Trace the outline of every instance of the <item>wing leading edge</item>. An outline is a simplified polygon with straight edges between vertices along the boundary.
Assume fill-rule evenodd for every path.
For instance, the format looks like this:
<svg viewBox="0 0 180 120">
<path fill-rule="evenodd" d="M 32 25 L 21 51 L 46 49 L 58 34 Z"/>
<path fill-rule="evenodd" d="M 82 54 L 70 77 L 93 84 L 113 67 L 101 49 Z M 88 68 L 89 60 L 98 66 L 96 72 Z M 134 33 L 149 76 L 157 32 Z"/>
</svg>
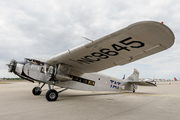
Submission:
<svg viewBox="0 0 180 120">
<path fill-rule="evenodd" d="M 174 36 L 173 32 L 165 25 L 164 24 L 152 21 L 145 21 L 141 22 L 135 23 L 123 29 L 96 40 L 91 43 L 86 44 L 59 54 L 48 59 L 46 62 L 51 65 L 54 65 L 62 63 L 65 64 L 72 66 L 72 67 L 84 72 L 96 72 L 118 65 L 124 65 L 137 60 L 156 53 L 164 50 L 167 49 L 173 45 L 175 37 Z"/>
</svg>

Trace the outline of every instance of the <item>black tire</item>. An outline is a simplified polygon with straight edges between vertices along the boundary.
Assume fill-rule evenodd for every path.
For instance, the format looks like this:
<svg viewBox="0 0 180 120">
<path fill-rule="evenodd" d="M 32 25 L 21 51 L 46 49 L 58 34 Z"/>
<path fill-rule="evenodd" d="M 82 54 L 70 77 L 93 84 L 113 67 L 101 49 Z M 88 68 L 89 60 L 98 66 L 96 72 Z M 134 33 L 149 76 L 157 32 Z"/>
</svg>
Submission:
<svg viewBox="0 0 180 120">
<path fill-rule="evenodd" d="M 56 101 L 56 100 L 58 97 L 58 92 L 56 90 L 52 89 L 50 90 L 46 93 L 46 99 L 49 101 Z"/>
<path fill-rule="evenodd" d="M 135 89 L 133 89 L 133 93 L 135 93 Z"/>
<path fill-rule="evenodd" d="M 41 88 L 39 87 L 34 87 L 32 91 L 33 94 L 36 95 L 40 95 L 41 93 Z"/>
</svg>

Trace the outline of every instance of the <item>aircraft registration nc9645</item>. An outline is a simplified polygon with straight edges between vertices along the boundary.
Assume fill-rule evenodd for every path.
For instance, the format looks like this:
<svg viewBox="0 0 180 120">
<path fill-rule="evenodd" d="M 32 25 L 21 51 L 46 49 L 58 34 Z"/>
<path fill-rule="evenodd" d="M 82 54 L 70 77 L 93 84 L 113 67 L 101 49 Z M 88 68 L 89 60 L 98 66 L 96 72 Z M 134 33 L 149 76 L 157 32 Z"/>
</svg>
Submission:
<svg viewBox="0 0 180 120">
<path fill-rule="evenodd" d="M 46 83 L 49 87 L 49 89 L 46 94 L 46 99 L 49 101 L 55 101 L 58 97 L 58 93 L 62 92 L 68 89 L 91 91 L 133 91 L 134 93 L 138 85 L 151 86 L 157 86 L 151 82 L 143 81 L 139 81 L 139 73 L 135 68 L 132 75 L 123 80 L 98 73 L 97 72 L 105 69 L 113 67 L 117 65 L 124 65 L 129 63 L 170 48 L 173 44 L 175 38 L 173 33 L 170 28 L 163 24 L 158 22 L 152 21 L 143 21 L 132 24 L 125 28 L 98 39 L 94 41 L 61 53 L 50 58 L 45 61 L 34 59 L 26 58 L 22 63 L 12 59 L 8 65 L 9 69 L 8 71 L 12 72 L 22 78 L 32 82 L 37 81 L 40 83 L 31 91 L 35 95 L 40 95 L 43 87 Z M 58 86 L 63 89 L 60 91 L 56 91 L 53 86 Z"/>
</svg>

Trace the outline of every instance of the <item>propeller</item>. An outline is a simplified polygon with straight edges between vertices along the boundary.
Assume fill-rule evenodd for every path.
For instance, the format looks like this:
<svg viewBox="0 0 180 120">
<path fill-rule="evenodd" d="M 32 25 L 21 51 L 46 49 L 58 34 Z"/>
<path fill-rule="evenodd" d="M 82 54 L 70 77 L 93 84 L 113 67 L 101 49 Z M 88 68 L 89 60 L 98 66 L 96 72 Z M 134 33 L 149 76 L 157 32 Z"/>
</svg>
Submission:
<svg viewBox="0 0 180 120">
<path fill-rule="evenodd" d="M 15 70 L 15 66 L 16 62 L 13 58 L 10 62 L 10 64 L 5 64 L 9 67 L 8 71 L 10 72 L 13 72 Z"/>
</svg>

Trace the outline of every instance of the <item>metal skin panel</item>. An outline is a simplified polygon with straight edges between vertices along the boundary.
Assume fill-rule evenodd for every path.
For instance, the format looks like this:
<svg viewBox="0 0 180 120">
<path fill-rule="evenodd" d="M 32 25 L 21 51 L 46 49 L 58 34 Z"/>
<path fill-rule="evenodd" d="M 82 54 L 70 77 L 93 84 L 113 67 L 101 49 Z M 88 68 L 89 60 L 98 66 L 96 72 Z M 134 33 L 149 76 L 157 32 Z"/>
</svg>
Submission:
<svg viewBox="0 0 180 120">
<path fill-rule="evenodd" d="M 75 69 L 84 73 L 91 72 L 96 72 L 118 65 L 124 65 L 137 60 L 156 53 L 164 50 L 167 49 L 173 45 L 175 37 L 174 36 L 173 32 L 165 25 L 164 24 L 152 21 L 145 21 L 141 22 L 135 23 L 123 29 L 113 33 L 94 41 L 91 43 L 85 44 L 57 55 L 50 58 L 46 61 L 47 63 L 51 65 L 55 65 L 61 63 L 63 63 L 72 66 L 72 70 L 74 67 Z"/>
<path fill-rule="evenodd" d="M 133 85 L 137 90 L 137 85 L 150 86 L 156 86 L 155 84 L 143 81 L 139 81 L 139 73 L 135 68 L 134 71 L 128 78 L 124 80 L 108 76 L 103 74 L 97 73 L 85 73 L 77 77 L 83 78 L 87 80 L 91 80 L 95 82 L 95 84 L 94 85 L 90 85 L 86 83 L 81 82 L 72 80 L 72 81 L 61 82 L 59 81 L 54 84 L 57 86 L 72 89 L 76 90 L 93 91 L 132 91 L 133 89 Z"/>
<path fill-rule="evenodd" d="M 95 81 L 95 85 L 94 86 L 80 82 L 76 81 L 72 81 L 60 82 L 56 83 L 56 86 L 72 89 L 76 90 L 93 91 L 118 91 L 127 90 L 131 90 L 130 86 L 127 85 L 127 81 L 115 78 L 101 74 L 97 73 L 85 73 L 78 77 L 84 78 L 88 80 L 92 80 Z M 112 82 L 113 81 L 115 82 Z"/>
<path fill-rule="evenodd" d="M 22 64 L 18 64 L 17 62 L 15 72 L 20 75 L 22 74 L 23 65 Z"/>
<path fill-rule="evenodd" d="M 46 79 L 45 78 L 45 74 L 46 73 L 42 72 L 41 71 L 42 66 L 44 69 L 44 66 L 37 65 L 28 63 L 24 65 L 24 67 L 23 71 L 25 75 L 37 81 L 47 82 L 45 81 Z"/>
</svg>

